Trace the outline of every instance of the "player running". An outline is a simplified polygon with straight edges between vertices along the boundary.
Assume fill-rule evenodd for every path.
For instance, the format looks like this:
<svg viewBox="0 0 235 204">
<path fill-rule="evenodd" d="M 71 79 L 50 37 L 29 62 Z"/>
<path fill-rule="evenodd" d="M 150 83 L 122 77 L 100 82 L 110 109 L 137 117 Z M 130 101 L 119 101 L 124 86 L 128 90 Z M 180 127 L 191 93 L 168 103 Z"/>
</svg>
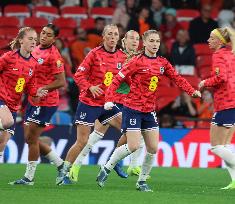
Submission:
<svg viewBox="0 0 235 204">
<path fill-rule="evenodd" d="M 210 130 L 211 151 L 225 161 L 227 168 L 232 180 L 230 184 L 222 189 L 226 190 L 229 189 L 235 189 L 235 154 L 231 150 L 230 145 L 234 134 L 235 126 L 235 76 L 235 65 L 234 67 L 235 59 L 235 31 L 230 28 L 217 28 L 212 31 L 208 40 L 209 46 L 214 52 L 212 58 L 212 68 L 211 77 L 207 78 L 207 79 L 200 82 L 199 87 L 201 89 L 209 87 L 213 87 L 214 93 L 214 106 L 215 112 L 212 118 Z M 232 53 L 230 47 L 225 47 L 232 41 L 233 49 Z"/>
<path fill-rule="evenodd" d="M 48 92 L 45 90 L 37 89 L 33 86 L 35 86 L 35 71 L 37 64 L 37 60 L 30 54 L 35 47 L 37 42 L 37 35 L 36 31 L 32 28 L 28 27 L 24 27 L 19 30 L 18 34 L 14 40 L 10 44 L 12 50 L 4 54 L 0 59 L 0 120 L 1 131 L 0 144 L 0 159 L 3 155 L 4 149 L 8 141 L 12 135 L 14 135 L 17 111 L 19 110 L 21 103 L 21 98 L 23 93 L 27 92 L 34 100 L 36 95 L 40 97 L 45 96 Z"/>
<path fill-rule="evenodd" d="M 65 84 L 64 66 L 61 55 L 57 49 L 53 44 L 55 40 L 59 33 L 59 29 L 53 24 L 49 24 L 44 26 L 40 34 L 40 43 L 33 52 L 33 56 L 37 59 L 39 65 L 36 71 L 37 87 L 40 87 L 40 90 L 47 90 L 48 92 L 47 96 L 40 99 L 41 100 L 35 101 L 30 95 L 28 99 L 29 103 L 27 107 L 26 114 L 26 118 L 25 122 L 24 129 L 25 138 L 29 148 L 28 161 L 25 174 L 23 178 L 10 183 L 10 184 L 15 185 L 34 185 L 34 177 L 40 153 L 46 157 L 49 161 L 54 163 L 58 168 L 58 170 L 61 170 L 63 165 L 63 160 L 54 152 L 51 149 L 48 145 L 39 141 L 39 138 L 43 131 L 45 126 L 49 125 L 50 120 L 52 116 L 56 111 L 59 103 L 59 96 L 58 89 L 64 86 Z"/>
<path fill-rule="evenodd" d="M 76 159 L 71 168 L 69 173 L 69 177 L 73 182 L 77 182 L 78 180 L 78 175 L 84 159 L 88 154 L 96 143 L 102 139 L 110 126 L 108 125 L 109 124 L 105 125 L 100 124 L 98 120 L 96 120 L 95 125 L 95 129 L 89 136 L 88 142 Z M 122 40 L 122 45 L 124 53 L 125 53 L 127 58 L 125 62 L 126 63 L 135 55 L 138 53 L 137 50 L 139 46 L 139 35 L 136 31 L 132 30 L 131 30 L 126 33 L 124 38 Z M 128 174 L 131 175 L 138 175 L 140 171 L 140 167 L 138 165 L 138 158 L 139 158 L 143 148 L 144 144 L 143 138 L 142 137 L 142 142 L 139 149 L 133 153 L 131 155 L 131 160 L 130 165 L 128 169 Z M 130 89 L 128 84 L 124 82 L 120 85 L 120 86 L 118 90 L 115 92 L 119 93 L 115 95 L 115 102 L 119 109 L 122 110 L 122 105 L 125 95 L 122 94 L 128 94 Z M 118 162 L 117 164 L 114 168 L 114 169 L 120 177 L 126 178 L 129 175 L 127 175 L 122 171 L 121 167 Z M 118 144 L 118 147 L 121 142 L 122 142 L 122 138 L 121 138 Z"/>
<path fill-rule="evenodd" d="M 122 128 L 127 138 L 127 143 L 117 148 L 113 153 L 109 161 L 105 165 L 101 167 L 100 171 L 97 177 L 97 182 L 100 187 L 103 187 L 107 179 L 109 174 L 116 164 L 119 161 L 138 149 L 140 144 L 141 133 L 143 135 L 147 151 L 136 186 L 137 190 L 147 192 L 152 191 L 146 182 L 147 177 L 149 176 L 156 153 L 159 139 L 159 130 L 156 113 L 157 89 L 159 83 L 163 75 L 165 75 L 176 83 L 176 84 L 190 95 L 194 97 L 199 97 L 201 96 L 200 92 L 195 90 L 187 81 L 178 74 L 172 66 L 165 58 L 156 55 L 160 45 L 160 40 L 158 32 L 154 30 L 148 30 L 143 35 L 143 40 L 144 50 L 143 54 L 133 58 L 115 77 L 112 84 L 107 91 L 105 99 L 106 101 L 104 108 L 107 110 L 111 110 L 115 107 L 114 100 L 114 93 L 120 85 L 122 81 L 130 77 L 131 79 L 130 91 L 123 104 L 123 112 Z"/>
</svg>

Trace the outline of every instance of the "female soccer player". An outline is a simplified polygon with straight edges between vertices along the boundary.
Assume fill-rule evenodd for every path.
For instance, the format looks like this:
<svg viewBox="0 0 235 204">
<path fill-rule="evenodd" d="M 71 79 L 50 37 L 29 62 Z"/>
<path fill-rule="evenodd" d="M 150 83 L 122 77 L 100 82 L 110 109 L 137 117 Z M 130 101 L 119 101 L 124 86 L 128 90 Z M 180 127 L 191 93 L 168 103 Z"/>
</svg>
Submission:
<svg viewBox="0 0 235 204">
<path fill-rule="evenodd" d="M 103 138 L 109 127 L 109 125 L 103 125 L 97 120 L 96 119 L 95 125 L 95 129 L 89 136 L 88 142 L 76 159 L 71 168 L 69 173 L 71 181 L 78 181 L 78 176 L 80 168 L 84 159 L 91 150 L 94 145 L 100 140 Z M 139 46 L 139 35 L 136 31 L 132 30 L 131 30 L 126 33 L 124 38 L 122 40 L 122 44 L 123 50 L 126 55 L 127 58 L 125 62 L 126 63 L 135 55 L 137 54 L 137 50 Z M 139 174 L 140 170 L 140 168 L 138 165 L 138 161 L 137 161 L 142 151 L 144 145 L 144 141 L 142 139 L 141 147 L 131 155 L 131 160 L 130 165 L 128 169 L 128 173 L 131 174 Z M 122 94 L 127 94 L 129 91 L 129 86 L 127 83 L 123 82 L 117 91 L 118 95 L 117 93 L 115 97 L 115 102 L 117 106 L 118 106 L 120 110 L 122 109 L 122 105 L 125 95 Z M 126 175 L 122 170 L 118 163 L 114 168 L 114 169 L 120 177 L 126 178 L 129 175 Z"/>
<path fill-rule="evenodd" d="M 211 151 L 225 161 L 227 168 L 232 180 L 231 184 L 221 189 L 235 189 L 235 154 L 230 150 L 229 146 L 232 138 L 234 134 L 235 126 L 235 76 L 235 65 L 234 67 L 235 59 L 234 51 L 235 39 L 235 32 L 230 28 L 217 28 L 212 31 L 208 40 L 209 46 L 214 52 L 212 58 L 212 68 L 211 77 L 204 80 L 199 83 L 199 88 L 201 89 L 209 87 L 213 87 L 214 93 L 214 108 L 215 112 L 212 118 L 210 130 Z M 226 47 L 229 42 L 232 42 L 233 48 L 233 53 L 230 47 Z"/>
<path fill-rule="evenodd" d="M 175 82 L 176 84 L 190 95 L 194 97 L 200 97 L 200 92 L 195 90 L 186 80 L 179 75 L 177 73 L 170 63 L 164 58 L 157 56 L 157 52 L 160 45 L 160 40 L 158 32 L 154 30 L 148 30 L 143 35 L 143 40 L 144 50 L 143 54 L 133 58 L 128 64 L 124 66 L 122 70 L 117 74 L 107 92 L 105 98 L 106 102 L 104 107 L 106 110 L 110 110 L 115 106 L 113 102 L 114 100 L 114 94 L 122 81 L 126 78 L 130 78 L 131 80 L 130 91 L 123 104 L 124 105 L 122 113 L 123 114 L 122 125 L 123 132 L 126 133 L 127 143 L 117 148 L 113 153 L 109 161 L 105 165 L 101 167 L 100 171 L 97 177 L 97 182 L 100 187 L 103 187 L 108 175 L 118 161 L 129 155 L 138 149 L 140 144 L 141 132 L 144 138 L 147 151 L 136 186 L 138 190 L 147 192 L 148 191 L 152 191 L 147 184 L 146 180 L 150 173 L 157 149 L 159 137 L 159 129 L 155 110 L 156 108 L 157 92 L 158 84 L 161 80 L 162 76 L 165 75 Z"/>
<path fill-rule="evenodd" d="M 0 140 L 0 159 L 3 155 L 3 152 L 6 145 L 11 136 L 14 135 L 15 127 L 16 112 L 19 108 L 21 104 L 21 97 L 24 92 L 28 92 L 34 99 L 36 95 L 41 97 L 46 95 L 47 91 L 43 90 L 38 90 L 34 88 L 35 80 L 35 76 L 34 72 L 37 65 L 37 61 L 35 59 L 31 54 L 32 50 L 35 48 L 37 41 L 37 35 L 36 31 L 32 28 L 28 27 L 24 27 L 19 30 L 18 34 L 14 40 L 10 44 L 12 50 L 4 54 L 0 59 L 0 119 L 0 123 L 2 120 L 2 130 Z"/>
<path fill-rule="evenodd" d="M 57 49 L 53 44 L 55 40 L 59 33 L 59 29 L 53 24 L 49 24 L 44 26 L 40 34 L 40 43 L 33 52 L 33 56 L 37 59 L 39 65 L 36 71 L 37 87 L 41 90 L 47 90 L 48 92 L 47 96 L 37 101 L 30 97 L 28 99 L 29 103 L 27 107 L 26 114 L 26 118 L 25 122 L 24 129 L 25 138 L 29 148 L 28 161 L 26 171 L 24 177 L 11 183 L 12 184 L 33 185 L 35 181 L 33 181 L 40 152 L 43 155 L 56 165 L 57 167 L 62 168 L 63 161 L 56 153 L 52 151 L 50 147 L 45 144 L 40 142 L 39 138 L 44 129 L 44 127 L 48 125 L 53 114 L 56 112 L 59 101 L 59 96 L 58 89 L 64 86 L 65 82 L 64 67 L 61 55 Z"/>
<path fill-rule="evenodd" d="M 64 165 L 64 175 L 68 172 L 72 164 L 85 146 L 87 144 L 89 136 L 91 132 L 91 127 L 94 126 L 95 120 L 98 119 L 101 124 L 104 125 L 108 124 L 120 130 L 121 128 L 121 121 L 120 117 L 121 113 L 119 109 L 116 107 L 110 112 L 103 109 L 105 92 L 107 88 L 111 84 L 114 77 L 122 67 L 122 65 L 126 58 L 126 54 L 116 48 L 119 38 L 119 34 L 117 26 L 112 24 L 105 27 L 103 33 L 103 45 L 95 48 L 91 50 L 84 60 L 80 65 L 77 70 L 74 77 L 76 83 L 79 87 L 81 91 L 79 97 L 80 101 L 78 105 L 75 117 L 75 123 L 77 126 L 77 140 L 74 144 L 70 149 L 67 154 Z M 62 185 L 67 183 L 65 178 L 61 179 Z"/>
</svg>

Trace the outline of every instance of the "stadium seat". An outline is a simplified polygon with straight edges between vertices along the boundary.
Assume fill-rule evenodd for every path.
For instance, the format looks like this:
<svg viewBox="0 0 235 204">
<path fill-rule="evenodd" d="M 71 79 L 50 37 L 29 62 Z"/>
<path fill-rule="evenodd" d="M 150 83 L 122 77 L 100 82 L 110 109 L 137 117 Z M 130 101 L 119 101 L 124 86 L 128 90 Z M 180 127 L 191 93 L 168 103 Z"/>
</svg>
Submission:
<svg viewBox="0 0 235 204">
<path fill-rule="evenodd" d="M 188 30 L 189 28 L 189 21 L 180 21 L 179 23 L 184 30 Z"/>
<path fill-rule="evenodd" d="M 65 42 L 63 43 L 68 44 L 74 40 L 75 40 L 76 36 L 74 34 L 74 29 L 71 29 L 64 28 L 60 29 L 59 39 L 60 38 Z"/>
<path fill-rule="evenodd" d="M 91 29 L 95 27 L 95 20 L 92 18 L 88 18 L 86 19 L 82 19 L 80 22 L 80 27 L 86 30 Z"/>
<path fill-rule="evenodd" d="M 201 55 L 197 57 L 196 60 L 196 65 L 197 67 L 206 66 L 211 66 L 212 64 L 212 55 Z"/>
<path fill-rule="evenodd" d="M 177 87 L 158 87 L 158 93 L 157 104 L 158 110 L 160 110 L 176 99 L 176 97 L 180 95 L 181 92 L 179 88 Z"/>
<path fill-rule="evenodd" d="M 173 39 L 169 39 L 165 41 L 165 44 L 167 48 L 168 53 L 170 53 L 173 45 L 175 41 L 175 39 L 171 38 Z"/>
<path fill-rule="evenodd" d="M 190 9 L 178 9 L 176 12 L 176 17 L 178 22 L 183 21 L 190 21 L 195 18 L 199 16 L 200 14 L 198 10 Z"/>
<path fill-rule="evenodd" d="M 13 16 L 17 17 L 20 21 L 20 26 L 23 26 L 23 22 L 26 17 L 30 17 L 30 12 L 29 8 L 25 5 L 20 5 L 14 4 L 16 5 L 6 5 L 4 9 L 4 16 L 9 17 Z"/>
<path fill-rule="evenodd" d="M 0 37 L 1 39 L 5 39 L 9 41 L 10 40 L 11 40 L 16 37 L 16 36 L 18 33 L 18 28 L 13 27 L 9 27 L 6 29 L 5 27 L 1 28 L 0 26 Z"/>
<path fill-rule="evenodd" d="M 186 75 L 182 76 L 196 89 L 198 89 L 198 85 L 200 81 L 200 78 L 196 76 Z"/>
<path fill-rule="evenodd" d="M 51 122 L 52 125 L 71 125 L 72 121 L 72 118 L 68 113 L 60 111 L 57 111 L 52 117 L 50 122 Z"/>
<path fill-rule="evenodd" d="M 91 17 L 95 19 L 95 18 L 100 17 L 101 17 L 105 18 L 107 23 L 111 23 L 114 12 L 114 8 L 106 7 L 96 7 L 92 8 L 90 13 Z"/>
<path fill-rule="evenodd" d="M 24 26 L 27 26 L 32 27 L 39 33 L 41 31 L 42 27 L 48 24 L 48 20 L 44 18 L 40 17 L 28 17 L 30 18 L 25 18 L 24 21 Z"/>
<path fill-rule="evenodd" d="M 3 16 L 1 17 L 0 18 L 0 27 L 6 27 L 4 28 L 13 27 L 18 27 L 20 26 L 19 21 L 16 17 L 7 17 Z"/>
<path fill-rule="evenodd" d="M 0 37 L 0 50 L 5 49 L 7 47 L 8 47 L 9 40 L 5 39 L 1 39 L 1 36 Z M 1 35 L 1 32 L 0 34 Z"/>
<path fill-rule="evenodd" d="M 197 67 L 199 75 L 202 80 L 207 78 L 210 77 L 211 71 L 211 66 L 199 66 L 201 67 Z"/>
<path fill-rule="evenodd" d="M 34 17 L 41 17 L 45 18 L 50 22 L 52 22 L 54 19 L 59 17 L 59 13 L 57 8 L 53 6 L 36 6 L 33 10 L 32 12 Z"/>
<path fill-rule="evenodd" d="M 72 18 L 65 18 L 61 17 L 56 19 L 52 22 L 61 29 L 64 28 L 75 29 L 77 26 L 77 22 Z"/>
<path fill-rule="evenodd" d="M 61 17 L 66 18 L 73 18 L 75 21 L 76 19 L 77 25 L 79 25 L 81 20 L 83 19 L 87 19 L 88 18 L 87 9 L 85 7 L 73 6 L 69 6 L 67 7 L 63 7 L 61 10 Z"/>
<path fill-rule="evenodd" d="M 193 45 L 195 50 L 196 56 L 203 55 L 211 55 L 212 53 L 212 52 L 209 47 L 208 44 L 204 43 L 198 43 L 200 44 L 195 44 Z"/>
</svg>

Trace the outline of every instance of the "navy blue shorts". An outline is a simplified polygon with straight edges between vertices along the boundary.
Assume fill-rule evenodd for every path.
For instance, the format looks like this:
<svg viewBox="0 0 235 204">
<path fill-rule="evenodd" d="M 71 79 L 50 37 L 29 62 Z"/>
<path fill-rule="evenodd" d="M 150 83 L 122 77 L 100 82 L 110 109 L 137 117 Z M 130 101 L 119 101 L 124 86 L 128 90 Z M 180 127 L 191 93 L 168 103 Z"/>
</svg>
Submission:
<svg viewBox="0 0 235 204">
<path fill-rule="evenodd" d="M 127 107 L 123 106 L 122 113 L 122 132 L 133 131 L 143 131 L 141 132 L 147 131 L 158 130 L 159 128 L 158 122 L 157 119 L 156 112 L 150 112 L 146 113 L 131 109 Z"/>
<path fill-rule="evenodd" d="M 14 135 L 16 126 L 16 120 L 17 114 L 18 113 L 14 112 L 11 111 L 14 121 L 14 124 L 10 127 L 5 130 L 7 132 L 11 134 L 12 135 Z M 0 101 L 0 108 L 2 106 L 6 106 L 5 102 L 1 100 Z"/>
<path fill-rule="evenodd" d="M 30 104 L 28 104 L 27 107 L 25 115 L 25 124 L 29 123 L 27 122 L 32 122 L 42 126 L 48 126 L 50 123 L 51 118 L 54 113 L 56 112 L 57 108 L 57 106 L 33 106 Z"/>
<path fill-rule="evenodd" d="M 98 119 L 100 123 L 104 125 L 106 124 L 114 118 L 121 114 L 121 113 L 120 109 L 115 106 L 114 107 L 112 110 L 105 110 L 103 106 L 101 107 L 97 106 L 93 106 L 87 105 L 81 102 L 79 102 L 77 108 L 75 116 L 74 121 L 75 124 L 79 124 L 89 126 L 94 126 L 95 120 Z"/>
<path fill-rule="evenodd" d="M 235 124 L 235 108 L 231 108 L 233 109 L 222 110 L 222 111 L 215 112 L 212 118 L 211 124 L 214 125 L 228 127 L 228 128 L 234 126 Z"/>
</svg>

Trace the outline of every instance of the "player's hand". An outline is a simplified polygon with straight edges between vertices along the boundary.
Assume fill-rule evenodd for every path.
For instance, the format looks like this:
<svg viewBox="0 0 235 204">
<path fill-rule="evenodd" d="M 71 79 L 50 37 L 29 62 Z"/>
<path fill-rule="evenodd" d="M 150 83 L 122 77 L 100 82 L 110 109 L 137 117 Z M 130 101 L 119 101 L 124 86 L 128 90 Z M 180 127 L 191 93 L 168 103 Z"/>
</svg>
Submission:
<svg viewBox="0 0 235 204">
<path fill-rule="evenodd" d="M 201 92 L 197 90 L 192 94 L 192 97 L 196 98 L 200 98 L 201 96 Z"/>
<path fill-rule="evenodd" d="M 116 105 L 112 102 L 106 102 L 104 105 L 104 109 L 106 110 L 110 110 Z"/>
<path fill-rule="evenodd" d="M 202 80 L 199 84 L 199 86 L 198 84 L 199 90 L 200 90 L 204 88 L 205 80 Z"/>
<path fill-rule="evenodd" d="M 44 89 L 44 87 L 40 87 L 37 91 L 36 97 L 37 96 L 38 97 L 43 97 L 47 95 L 48 91 L 49 90 Z"/>
<path fill-rule="evenodd" d="M 103 94 L 105 92 L 100 88 L 101 84 L 99 85 L 93 86 L 92 85 L 89 89 L 93 96 L 95 98 Z"/>
</svg>

